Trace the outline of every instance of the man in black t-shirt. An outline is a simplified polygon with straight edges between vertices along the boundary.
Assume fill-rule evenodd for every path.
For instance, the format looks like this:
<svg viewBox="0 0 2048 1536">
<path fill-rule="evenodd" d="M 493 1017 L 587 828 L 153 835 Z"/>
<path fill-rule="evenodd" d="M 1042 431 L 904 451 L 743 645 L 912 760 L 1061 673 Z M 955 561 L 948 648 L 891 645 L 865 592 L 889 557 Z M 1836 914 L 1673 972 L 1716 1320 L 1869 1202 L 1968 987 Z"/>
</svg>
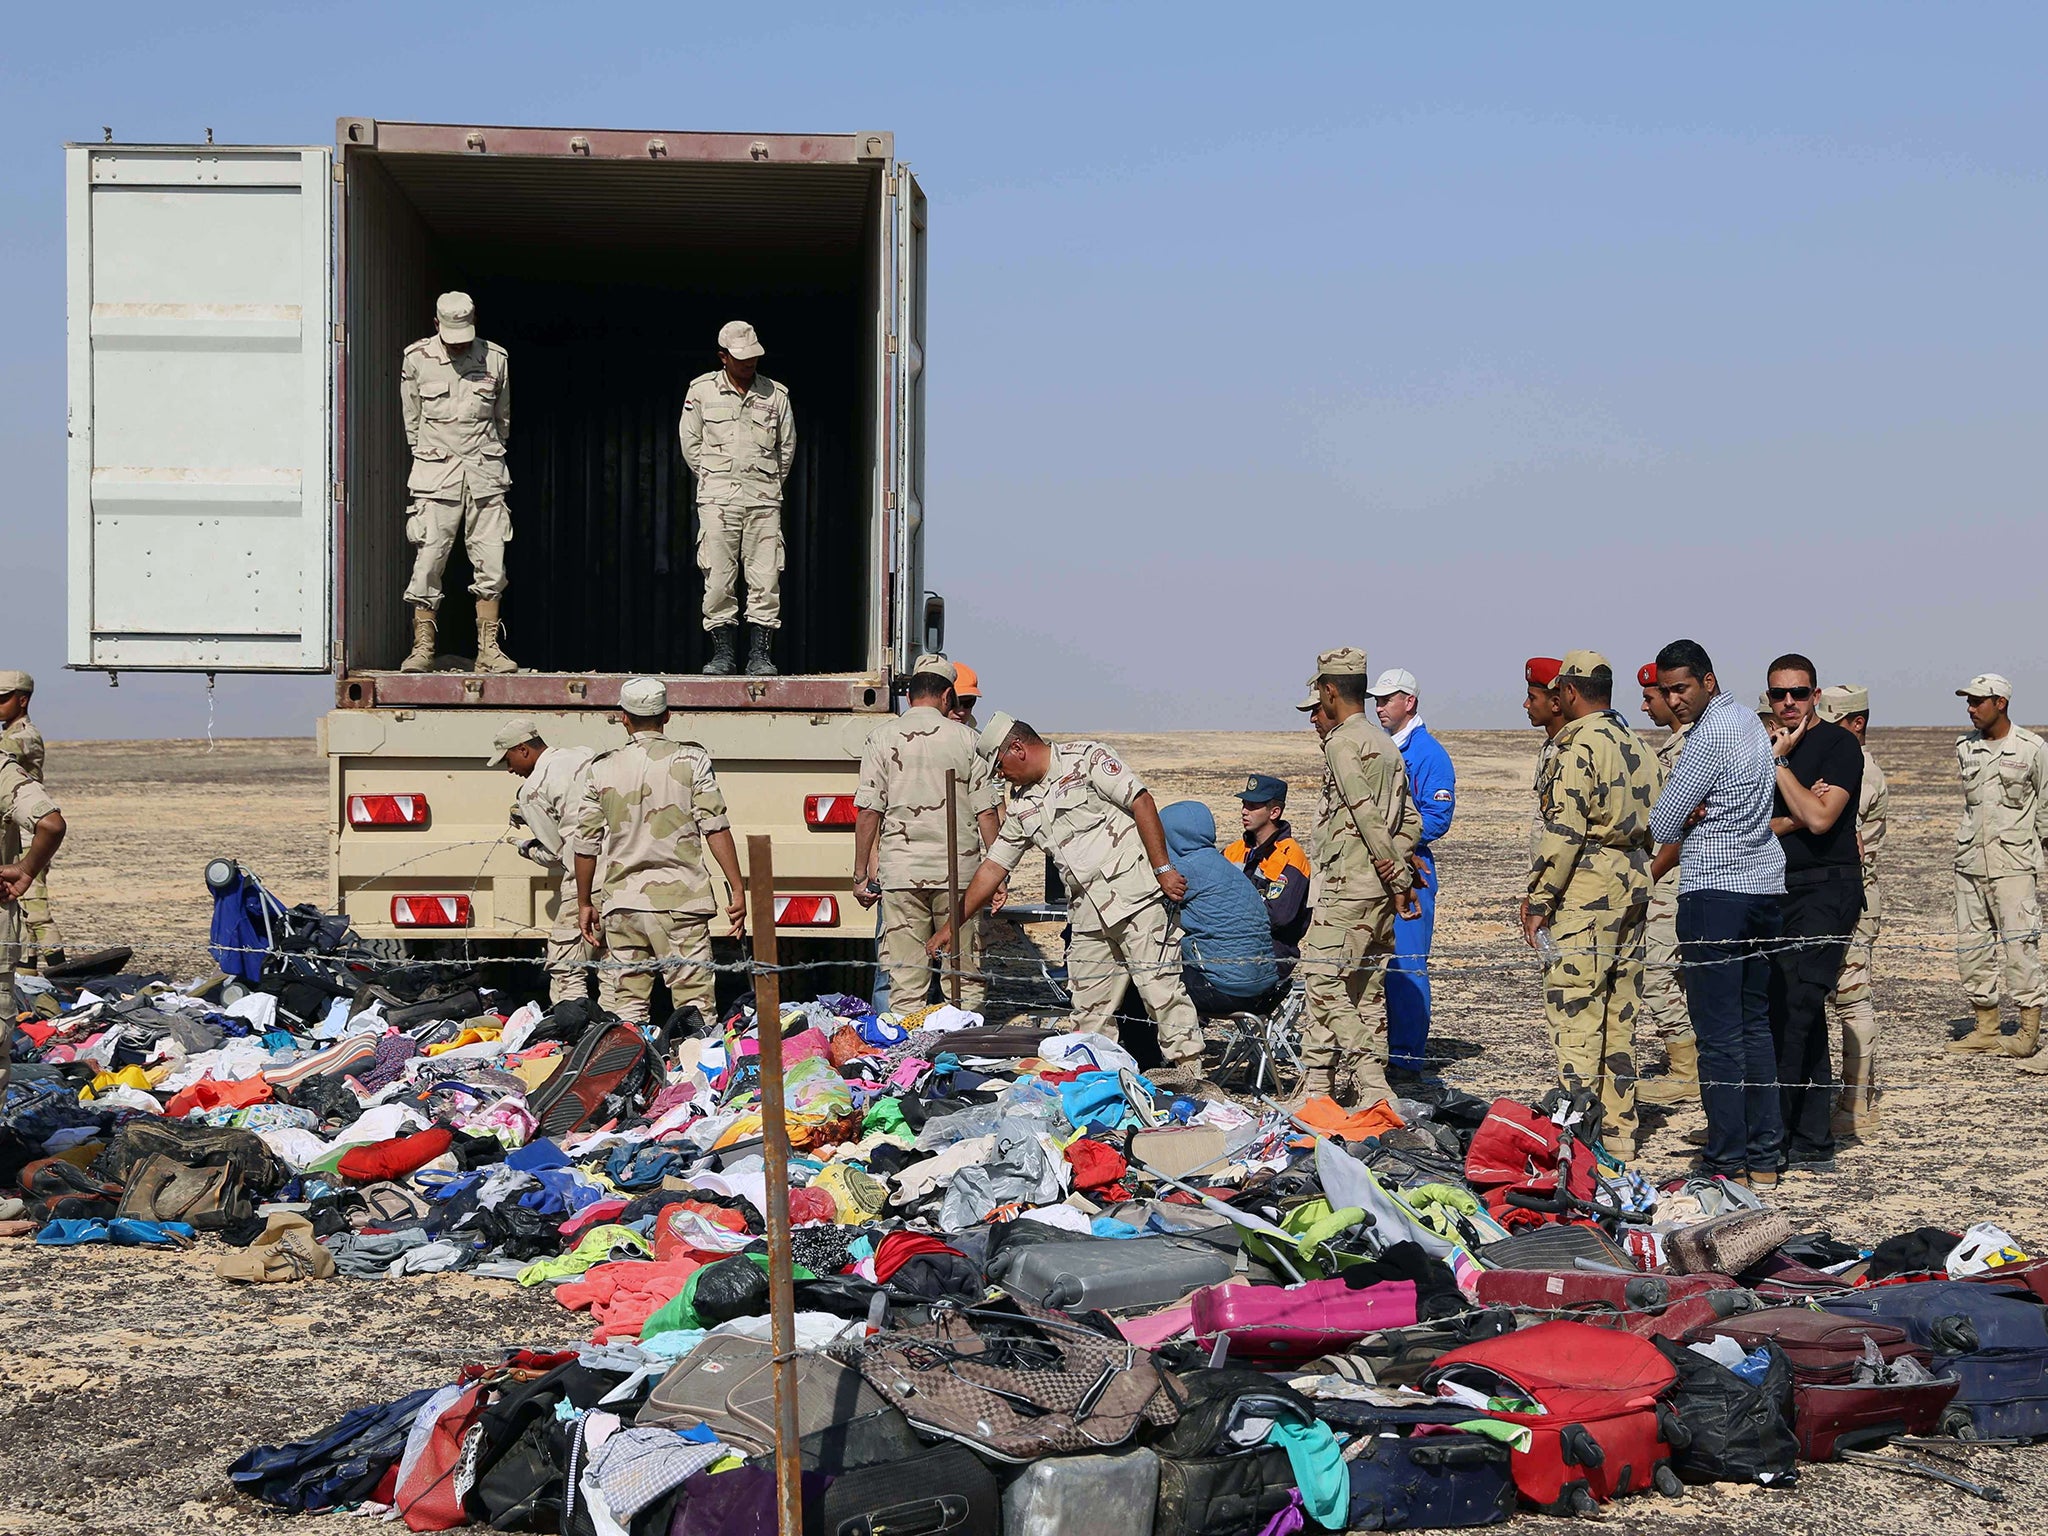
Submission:
<svg viewBox="0 0 2048 1536">
<path fill-rule="evenodd" d="M 1829 1172 L 1833 1166 L 1832 1098 L 1834 1090 L 1825 1004 L 1862 911 L 1863 892 L 1855 813 L 1863 770 L 1862 750 L 1850 731 L 1816 716 L 1817 674 L 1812 660 L 1793 652 L 1771 662 L 1765 693 L 1775 715 L 1772 737 L 1777 764 L 1772 826 L 1784 852 L 1786 891 L 1782 904 L 1782 941 L 1771 968 L 1769 1014 L 1776 1046 L 1786 1140 L 1782 1168 Z"/>
</svg>

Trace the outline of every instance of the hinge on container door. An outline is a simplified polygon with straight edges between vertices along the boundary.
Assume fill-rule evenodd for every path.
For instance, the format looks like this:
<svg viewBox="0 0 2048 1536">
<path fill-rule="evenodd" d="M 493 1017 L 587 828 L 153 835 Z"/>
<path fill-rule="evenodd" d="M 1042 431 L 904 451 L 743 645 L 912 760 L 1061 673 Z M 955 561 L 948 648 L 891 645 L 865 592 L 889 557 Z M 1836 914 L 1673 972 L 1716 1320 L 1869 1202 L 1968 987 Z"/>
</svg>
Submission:
<svg viewBox="0 0 2048 1536">
<path fill-rule="evenodd" d="M 334 482 L 331 486 L 331 494 L 333 502 L 338 506 L 344 501 L 344 485 L 340 482 Z"/>
<path fill-rule="evenodd" d="M 884 497 L 885 510 L 889 510 L 894 508 L 896 504 L 896 492 L 892 489 L 886 489 Z"/>
<path fill-rule="evenodd" d="M 345 326 L 340 322 L 334 322 L 332 328 L 332 339 L 336 345 L 345 345 Z"/>
<path fill-rule="evenodd" d="M 331 164 L 331 171 L 333 182 L 340 183 L 344 182 L 344 167 L 338 158 Z"/>
</svg>

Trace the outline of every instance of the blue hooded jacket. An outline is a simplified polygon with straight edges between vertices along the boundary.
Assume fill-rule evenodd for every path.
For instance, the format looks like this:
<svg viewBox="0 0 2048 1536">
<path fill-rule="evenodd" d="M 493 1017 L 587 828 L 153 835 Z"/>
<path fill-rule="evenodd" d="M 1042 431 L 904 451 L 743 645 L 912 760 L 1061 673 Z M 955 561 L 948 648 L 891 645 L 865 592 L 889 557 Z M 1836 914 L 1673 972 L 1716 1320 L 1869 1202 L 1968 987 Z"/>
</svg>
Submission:
<svg viewBox="0 0 2048 1536">
<path fill-rule="evenodd" d="M 1213 813 L 1199 801 L 1178 801 L 1160 809 L 1170 860 L 1189 886 L 1180 908 L 1183 962 L 1196 966 L 1219 993 L 1248 1000 L 1262 996 L 1277 985 L 1270 923 L 1263 899 L 1240 868 L 1226 860 L 1217 846 Z"/>
</svg>

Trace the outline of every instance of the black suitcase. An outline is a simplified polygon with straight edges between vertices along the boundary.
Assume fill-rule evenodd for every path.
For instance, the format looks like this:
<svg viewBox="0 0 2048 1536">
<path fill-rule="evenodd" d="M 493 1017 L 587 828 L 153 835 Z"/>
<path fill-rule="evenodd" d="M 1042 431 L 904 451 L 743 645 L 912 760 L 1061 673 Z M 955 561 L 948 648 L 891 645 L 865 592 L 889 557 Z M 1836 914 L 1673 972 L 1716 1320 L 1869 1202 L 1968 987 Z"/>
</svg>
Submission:
<svg viewBox="0 0 2048 1536">
<path fill-rule="evenodd" d="M 1160 1485 L 1153 1536 L 1257 1536 L 1272 1517 L 1289 1506 L 1296 1486 L 1290 1460 L 1280 1447 L 1267 1447 L 1256 1451 L 1220 1457 L 1190 1458 L 1160 1457 Z"/>
<path fill-rule="evenodd" d="M 885 1465 L 866 1468 L 837 1477 L 822 1499 L 819 1524 L 820 1536 L 933 1536 L 937 1533 L 955 1533 L 959 1536 L 1002 1536 L 1002 1504 L 992 1472 L 966 1448 L 954 1444 Z"/>
<path fill-rule="evenodd" d="M 1383 1433 L 1362 1439 L 1355 1457 L 1347 1446 L 1350 1486 L 1346 1531 L 1465 1528 L 1499 1524 L 1511 1519 L 1517 1506 L 1508 1446 L 1478 1434 L 1448 1433 L 1417 1436 Z"/>
</svg>

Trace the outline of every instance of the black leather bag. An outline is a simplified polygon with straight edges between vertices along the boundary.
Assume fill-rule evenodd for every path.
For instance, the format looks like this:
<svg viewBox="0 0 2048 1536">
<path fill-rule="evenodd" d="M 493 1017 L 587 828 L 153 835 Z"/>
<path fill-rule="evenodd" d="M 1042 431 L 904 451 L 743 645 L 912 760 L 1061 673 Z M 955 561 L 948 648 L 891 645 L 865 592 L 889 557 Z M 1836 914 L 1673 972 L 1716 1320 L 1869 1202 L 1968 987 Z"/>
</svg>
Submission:
<svg viewBox="0 0 2048 1536">
<path fill-rule="evenodd" d="M 969 1450 L 951 1445 L 886 1464 L 841 1475 L 826 1492 L 820 1506 L 820 1536 L 998 1536 L 1003 1531 L 1002 1506 L 993 1474 Z"/>
<path fill-rule="evenodd" d="M 1283 1449 L 1268 1446 L 1252 1452 L 1220 1457 L 1190 1458 L 1160 1457 L 1160 1485 L 1153 1536 L 1255 1536 L 1275 1514 L 1289 1506 L 1296 1485 L 1290 1460 Z"/>
</svg>

